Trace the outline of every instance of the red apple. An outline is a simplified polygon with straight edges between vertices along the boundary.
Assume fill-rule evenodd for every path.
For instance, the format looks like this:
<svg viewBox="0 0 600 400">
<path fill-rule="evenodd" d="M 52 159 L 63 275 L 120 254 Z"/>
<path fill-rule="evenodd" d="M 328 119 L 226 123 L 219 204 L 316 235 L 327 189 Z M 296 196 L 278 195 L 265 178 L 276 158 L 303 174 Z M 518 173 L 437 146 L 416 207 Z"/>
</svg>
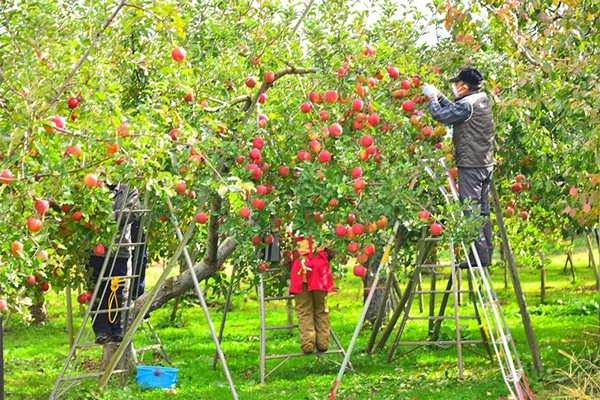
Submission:
<svg viewBox="0 0 600 400">
<path fill-rule="evenodd" d="M 280 227 L 281 226 L 283 222 L 281 218 L 280 218 L 277 217 L 273 219 L 273 223 L 276 227 Z"/>
<path fill-rule="evenodd" d="M 11 254 L 18 256 L 22 254 L 23 252 L 23 244 L 19 241 L 15 241 L 11 242 Z"/>
<path fill-rule="evenodd" d="M 269 235 L 264 238 L 264 240 L 265 244 L 269 245 L 273 243 L 274 241 L 274 237 L 273 235 Z"/>
<path fill-rule="evenodd" d="M 363 101 L 359 99 L 355 99 L 352 103 L 352 109 L 357 110 L 355 111 L 360 111 L 362 110 L 364 106 L 364 102 Z"/>
<path fill-rule="evenodd" d="M 315 212 L 314 215 L 314 219 L 316 223 L 320 223 L 322 222 L 324 217 L 323 216 L 320 212 Z"/>
<path fill-rule="evenodd" d="M 4 311 L 7 307 L 7 304 L 6 300 L 0 298 L 0 312 Z"/>
<path fill-rule="evenodd" d="M 521 174 L 520 174 L 515 177 L 515 179 L 516 183 L 520 183 L 521 181 L 525 181 L 525 176 Z"/>
<path fill-rule="evenodd" d="M 514 209 L 509 207 L 505 210 L 504 215 L 506 217 L 510 217 L 514 215 Z"/>
<path fill-rule="evenodd" d="M 256 246 L 260 245 L 262 241 L 260 237 L 256 235 L 254 235 L 251 240 L 252 244 Z"/>
<path fill-rule="evenodd" d="M 330 153 L 328 151 L 324 151 L 319 154 L 319 160 L 323 163 L 327 163 L 329 160 L 330 162 L 331 157 Z"/>
<path fill-rule="evenodd" d="M 186 50 L 180 47 L 176 47 L 171 51 L 171 55 L 174 61 L 175 60 L 176 62 L 180 62 L 184 60 L 186 56 Z"/>
<path fill-rule="evenodd" d="M 76 211 L 73 215 L 73 220 L 77 221 L 81 221 L 83 217 L 83 216 L 80 211 Z"/>
<path fill-rule="evenodd" d="M 356 256 L 357 260 L 359 263 L 364 264 L 368 262 L 369 256 L 364 253 L 362 253 Z"/>
<path fill-rule="evenodd" d="M 11 171 L 7 170 L 5 170 L 0 173 L 0 183 L 5 184 L 9 184 L 13 181 L 14 177 Z"/>
<path fill-rule="evenodd" d="M 335 124 L 330 125 L 329 129 L 329 133 L 334 136 L 337 137 L 341 135 L 342 133 L 342 126 L 339 124 L 337 123 L 333 123 Z"/>
<path fill-rule="evenodd" d="M 442 232 L 442 226 L 439 224 L 435 223 L 430 226 L 430 233 L 434 236 L 439 236 Z"/>
<path fill-rule="evenodd" d="M 353 274 L 358 277 L 362 278 L 366 276 L 367 275 L 367 271 L 366 268 L 361 265 L 356 265 L 353 269 Z"/>
<path fill-rule="evenodd" d="M 187 185 L 183 182 L 180 182 L 175 185 L 175 190 L 178 194 L 182 195 L 185 194 L 185 193 L 187 189 Z"/>
<path fill-rule="evenodd" d="M 245 82 L 246 86 L 250 88 L 254 88 L 258 82 L 256 77 L 251 76 L 251 77 L 246 78 Z"/>
<path fill-rule="evenodd" d="M 79 103 L 79 101 L 75 98 L 69 98 L 67 102 L 69 108 L 73 109 L 77 107 Z"/>
<path fill-rule="evenodd" d="M 355 220 L 355 215 L 351 213 L 350 212 L 346 220 L 347 225 L 348 224 L 353 224 Z"/>
<path fill-rule="evenodd" d="M 48 257 L 48 252 L 46 250 L 42 250 L 38 253 L 38 257 L 41 262 L 42 260 L 42 262 L 47 260 L 49 256 Z"/>
<path fill-rule="evenodd" d="M 86 298 L 86 302 L 88 302 L 92 300 L 93 294 L 95 292 L 91 291 L 89 291 L 85 293 Z"/>
<path fill-rule="evenodd" d="M 267 193 L 267 187 L 262 185 L 258 185 L 256 188 L 257 193 L 261 194 L 262 195 L 266 195 Z"/>
<path fill-rule="evenodd" d="M 375 251 L 375 247 L 374 244 L 369 244 L 363 248 L 363 252 L 367 255 L 369 256 L 373 255 Z"/>
<path fill-rule="evenodd" d="M 316 140 L 312 140 L 309 144 L 309 148 L 311 152 L 316 153 L 318 153 L 321 149 L 321 144 Z"/>
<path fill-rule="evenodd" d="M 310 103 L 304 103 L 302 104 L 301 104 L 300 108 L 303 113 L 309 113 L 312 107 Z"/>
<path fill-rule="evenodd" d="M 248 218 L 250 215 L 250 209 L 246 207 L 242 207 L 239 211 L 238 213 L 240 217 L 244 218 Z"/>
<path fill-rule="evenodd" d="M 35 276 L 31 275 L 30 275 L 24 280 L 24 284 L 29 287 L 35 286 L 36 280 Z"/>
<path fill-rule="evenodd" d="M 396 67 L 389 67 L 387 73 L 388 71 L 388 75 L 392 78 L 395 79 L 399 77 L 399 69 Z"/>
<path fill-rule="evenodd" d="M 522 189 L 521 184 L 519 183 L 515 183 L 511 186 L 511 190 L 513 193 L 517 193 L 521 191 Z"/>
<path fill-rule="evenodd" d="M 263 199 L 254 199 L 253 202 L 253 207 L 258 208 L 256 209 L 261 210 L 264 208 L 265 202 Z"/>
<path fill-rule="evenodd" d="M 261 137 L 257 137 L 253 139 L 253 146 L 258 149 L 260 149 L 262 148 L 264 144 L 264 140 Z"/>
<path fill-rule="evenodd" d="M 338 204 L 338 200 L 334 198 L 332 199 L 328 202 L 328 203 L 330 207 L 336 207 Z"/>
<path fill-rule="evenodd" d="M 287 176 L 289 171 L 288 167 L 286 166 L 280 166 L 278 169 L 278 174 L 281 176 Z"/>
<path fill-rule="evenodd" d="M 376 114 L 371 114 L 368 118 L 368 123 L 372 126 L 374 126 L 378 124 L 380 120 L 380 117 Z"/>
<path fill-rule="evenodd" d="M 419 219 L 424 220 L 428 220 L 430 218 L 430 214 L 427 211 L 423 210 L 419 212 L 418 217 Z"/>
<path fill-rule="evenodd" d="M 519 216 L 520 216 L 522 220 L 527 221 L 529 217 L 529 215 L 527 211 L 521 211 L 519 212 Z"/>
<path fill-rule="evenodd" d="M 364 228 L 362 224 L 355 224 L 352 226 L 352 230 L 355 235 L 359 235 L 363 234 L 364 230 Z"/>
<path fill-rule="evenodd" d="M 27 222 L 27 227 L 30 231 L 35 233 L 40 231 L 43 225 L 43 222 L 37 218 L 31 217 L 30 217 Z"/>
<path fill-rule="evenodd" d="M 48 283 L 44 282 L 41 282 L 40 284 L 40 288 L 42 292 L 44 292 L 48 291 L 50 287 Z"/>
<path fill-rule="evenodd" d="M 200 224 L 205 224 L 207 221 L 207 215 L 204 213 L 200 213 L 196 215 L 196 222 Z"/>
<path fill-rule="evenodd" d="M 265 104 L 267 102 L 268 98 L 267 94 L 266 93 L 262 93 L 259 98 L 258 101 L 260 104 Z"/>
<path fill-rule="evenodd" d="M 265 82 L 269 83 L 274 81 L 275 79 L 275 74 L 273 71 L 269 71 L 264 73 L 263 78 L 264 82 Z"/>
<path fill-rule="evenodd" d="M 410 89 L 411 85 L 411 82 L 409 80 L 405 80 L 401 82 L 401 87 L 406 90 Z"/>
<path fill-rule="evenodd" d="M 348 244 L 348 251 L 352 253 L 356 253 L 358 248 L 358 243 L 354 242 L 352 242 Z"/>
<path fill-rule="evenodd" d="M 96 187 L 98 182 L 97 176 L 95 174 L 87 173 L 89 174 L 85 174 L 83 180 L 84 184 L 88 187 Z"/>
<path fill-rule="evenodd" d="M 359 167 L 354 167 L 351 171 L 351 176 L 355 179 L 360 178 L 358 177 L 362 176 L 362 169 Z"/>
<path fill-rule="evenodd" d="M 361 145 L 366 148 L 371 146 L 372 145 L 374 140 L 372 135 L 364 135 L 361 139 Z"/>
<path fill-rule="evenodd" d="M 40 199 L 35 202 L 35 208 L 38 215 L 44 215 L 49 209 L 50 203 L 46 200 Z"/>
<path fill-rule="evenodd" d="M 325 94 L 325 99 L 327 102 L 334 103 L 338 101 L 338 95 L 336 91 L 327 91 Z"/>
<path fill-rule="evenodd" d="M 388 221 L 386 217 L 382 215 L 376 223 L 377 226 L 381 229 L 386 228 L 388 224 Z"/>
<path fill-rule="evenodd" d="M 184 101 L 187 102 L 192 102 L 194 98 L 194 97 L 193 93 L 189 93 L 184 97 Z"/>
<path fill-rule="evenodd" d="M 341 238 L 342 237 L 344 237 L 347 233 L 347 228 L 342 225 L 337 225 L 335 231 L 336 231 L 336 235 Z"/>
<path fill-rule="evenodd" d="M 402 102 L 402 107 L 404 111 L 409 112 L 414 110 L 414 102 L 410 100 L 409 100 Z"/>
<path fill-rule="evenodd" d="M 77 302 L 80 304 L 84 304 L 88 301 L 87 296 L 85 293 L 83 293 L 77 296 Z"/>
<path fill-rule="evenodd" d="M 251 160 L 257 160 L 261 158 L 261 154 L 260 150 L 256 149 L 252 149 L 249 153 L 249 156 Z"/>
<path fill-rule="evenodd" d="M 364 188 L 365 184 L 363 180 L 359 179 L 357 179 L 353 184 L 355 190 L 362 190 Z"/>
<path fill-rule="evenodd" d="M 97 256 L 99 257 L 103 255 L 105 251 L 105 249 L 103 245 L 102 244 L 98 244 L 93 247 L 93 253 Z"/>
</svg>

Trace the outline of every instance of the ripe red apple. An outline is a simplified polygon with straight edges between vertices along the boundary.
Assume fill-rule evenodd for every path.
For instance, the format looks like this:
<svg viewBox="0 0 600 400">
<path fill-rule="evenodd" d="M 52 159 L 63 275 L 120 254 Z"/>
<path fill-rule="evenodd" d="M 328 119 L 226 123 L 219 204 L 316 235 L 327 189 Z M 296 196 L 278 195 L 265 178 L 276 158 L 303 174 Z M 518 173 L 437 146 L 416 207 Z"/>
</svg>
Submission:
<svg viewBox="0 0 600 400">
<path fill-rule="evenodd" d="M 348 244 L 348 251 L 352 253 L 356 253 L 358 248 L 358 243 L 354 242 L 352 242 Z"/>
<path fill-rule="evenodd" d="M 355 235 L 360 235 L 364 233 L 364 228 L 362 224 L 355 224 L 352 226 L 352 230 Z"/>
<path fill-rule="evenodd" d="M 205 224 L 207 221 L 207 215 L 204 213 L 200 213 L 196 215 L 196 222 L 200 224 Z"/>
<path fill-rule="evenodd" d="M 53 125 L 60 129 L 64 129 L 66 125 L 65 120 L 63 117 L 59 116 L 56 116 L 51 119 L 51 123 L 55 124 Z"/>
<path fill-rule="evenodd" d="M 258 102 L 261 104 L 265 104 L 267 102 L 268 98 L 267 94 L 266 93 L 262 93 L 259 98 Z"/>
<path fill-rule="evenodd" d="M 251 160 L 257 160 L 261 158 L 261 154 L 260 150 L 256 149 L 252 149 L 249 153 L 249 156 Z"/>
<path fill-rule="evenodd" d="M 309 144 L 309 148 L 311 152 L 316 153 L 318 153 L 321 149 L 321 144 L 316 140 L 312 140 Z"/>
<path fill-rule="evenodd" d="M 267 187 L 262 185 L 258 185 L 256 188 L 256 191 L 258 194 L 265 195 L 267 194 Z"/>
<path fill-rule="evenodd" d="M 50 203 L 46 200 L 40 199 L 35 202 L 35 208 L 38 215 L 44 215 L 49 209 Z"/>
<path fill-rule="evenodd" d="M 338 101 L 338 95 L 336 91 L 327 91 L 325 94 L 325 99 L 327 102 L 334 103 Z"/>
<path fill-rule="evenodd" d="M 168 216 L 166 215 L 161 215 L 159 218 L 160 221 L 164 222 L 168 221 Z"/>
<path fill-rule="evenodd" d="M 0 183 L 5 184 L 9 184 L 13 181 L 14 177 L 11 171 L 7 170 L 5 170 L 0 173 Z"/>
<path fill-rule="evenodd" d="M 377 229 L 377 227 L 376 223 L 369 221 L 367 221 L 365 225 L 365 227 L 366 231 L 370 233 L 374 233 Z"/>
<path fill-rule="evenodd" d="M 430 226 L 430 232 L 433 236 L 437 236 L 441 234 L 442 232 L 442 226 L 439 224 L 435 223 Z"/>
<path fill-rule="evenodd" d="M 3 312 L 7 307 L 7 303 L 5 299 L 1 299 L 0 297 L 0 312 Z"/>
<path fill-rule="evenodd" d="M 520 174 L 515 177 L 515 179 L 516 183 L 520 183 L 521 181 L 525 181 L 525 176 L 521 174 Z"/>
<path fill-rule="evenodd" d="M 24 280 L 24 284 L 29 287 L 35 286 L 36 280 L 35 276 L 31 275 L 30 275 Z"/>
<path fill-rule="evenodd" d="M 258 208 L 256 209 L 261 210 L 264 208 L 265 202 L 263 199 L 254 199 L 253 202 L 253 207 Z"/>
<path fill-rule="evenodd" d="M 103 245 L 102 244 L 98 244 L 94 246 L 93 249 L 94 254 L 99 257 L 103 255 L 105 251 L 105 249 Z"/>
<path fill-rule="evenodd" d="M 338 67 L 336 71 L 337 73 L 337 77 L 342 78 L 344 77 L 346 73 L 346 69 L 342 67 Z"/>
<path fill-rule="evenodd" d="M 387 227 L 388 223 L 388 221 L 386 217 L 382 215 L 376 223 L 379 228 L 382 229 Z"/>
<path fill-rule="evenodd" d="M 41 282 L 40 284 L 40 288 L 42 292 L 44 292 L 48 291 L 50 287 L 48 283 L 46 282 Z"/>
<path fill-rule="evenodd" d="M 87 173 L 89 174 L 85 174 L 83 180 L 84 184 L 88 187 L 96 187 L 98 182 L 97 176 L 95 174 Z"/>
<path fill-rule="evenodd" d="M 259 180 L 262 175 L 262 171 L 257 164 L 249 164 L 246 168 L 246 170 L 250 170 L 252 171 L 251 178 L 255 180 Z"/>
<path fill-rule="evenodd" d="M 73 220 L 77 221 L 81 221 L 83 217 L 83 216 L 80 211 L 76 211 L 73 215 Z"/>
<path fill-rule="evenodd" d="M 246 207 L 242 207 L 239 211 L 238 213 L 240 217 L 244 218 L 248 218 L 250 215 L 250 209 Z"/>
<path fill-rule="evenodd" d="M 402 103 L 402 107 L 404 111 L 409 112 L 414 110 L 414 102 L 410 100 L 407 100 Z"/>
<path fill-rule="evenodd" d="M 268 267 L 266 263 L 262 263 L 259 267 L 260 274 L 261 273 L 263 273 L 267 270 L 267 266 Z"/>
<path fill-rule="evenodd" d="M 376 114 L 371 114 L 368 118 L 368 120 L 367 120 L 370 125 L 373 126 L 377 125 L 380 121 L 380 117 Z"/>
<path fill-rule="evenodd" d="M 185 193 L 187 189 L 187 185 L 183 182 L 180 182 L 175 185 L 175 190 L 178 194 L 182 195 L 185 194 Z"/>
<path fill-rule="evenodd" d="M 354 181 L 353 185 L 355 190 L 362 190 L 364 188 L 365 184 L 363 180 L 359 179 L 358 179 Z"/>
<path fill-rule="evenodd" d="M 251 240 L 252 244 L 256 246 L 260 245 L 262 243 L 262 239 L 257 235 L 254 235 Z"/>
<path fill-rule="evenodd" d="M 366 148 L 365 151 L 368 155 L 372 155 L 376 153 L 377 149 L 376 146 L 370 146 Z"/>
<path fill-rule="evenodd" d="M 364 253 L 362 253 L 356 256 L 357 260 L 359 263 L 364 264 L 368 262 L 369 256 Z"/>
<path fill-rule="evenodd" d="M 529 217 L 529 215 L 527 211 L 521 211 L 519 212 L 519 216 L 520 216 L 522 220 L 527 221 Z"/>
<path fill-rule="evenodd" d="M 23 244 L 19 241 L 15 241 L 11 242 L 11 254 L 18 256 L 22 254 L 23 252 Z"/>
<path fill-rule="evenodd" d="M 46 250 L 42 250 L 38 253 L 38 257 L 41 262 L 42 260 L 42 262 L 47 260 L 49 256 L 48 257 L 48 252 Z"/>
<path fill-rule="evenodd" d="M 264 242 L 268 245 L 272 244 L 274 241 L 274 237 L 273 235 L 269 235 L 264 238 Z"/>
<path fill-rule="evenodd" d="M 577 188 L 575 187 L 571 187 L 569 192 L 572 197 L 577 196 Z"/>
<path fill-rule="evenodd" d="M 349 212 L 347 219 L 346 218 L 346 223 L 350 225 L 351 224 L 353 224 L 356 218 L 354 214 L 350 213 Z"/>
<path fill-rule="evenodd" d="M 257 137 L 253 139 L 253 146 L 258 149 L 260 149 L 262 148 L 264 144 L 264 140 L 261 137 Z"/>
<path fill-rule="evenodd" d="M 396 67 L 389 67 L 387 72 L 390 77 L 390 78 L 395 79 L 399 77 L 399 69 Z"/>
<path fill-rule="evenodd" d="M 179 138 L 180 132 L 180 130 L 178 129 L 172 129 L 169 134 L 172 140 L 175 141 Z"/>
<path fill-rule="evenodd" d="M 309 161 L 311 158 L 311 154 L 305 151 L 300 151 L 297 157 L 299 161 Z"/>
<path fill-rule="evenodd" d="M 245 81 L 246 86 L 250 88 L 254 88 L 258 82 L 256 77 L 251 76 L 251 77 L 246 78 Z"/>
<path fill-rule="evenodd" d="M 69 98 L 67 102 L 69 108 L 73 109 L 77 107 L 79 103 L 80 102 L 76 99 L 78 98 Z"/>
<path fill-rule="evenodd" d="M 27 227 L 30 231 L 35 233 L 40 231 L 43 225 L 43 222 L 37 218 L 31 217 L 30 217 L 27 222 Z"/>
<path fill-rule="evenodd" d="M 419 212 L 418 217 L 419 219 L 424 220 L 429 220 L 430 216 L 430 215 L 427 211 L 423 210 Z"/>
<path fill-rule="evenodd" d="M 194 95 L 193 93 L 189 93 L 185 95 L 184 100 L 186 102 L 192 102 L 194 99 Z"/>
<path fill-rule="evenodd" d="M 319 154 L 319 158 L 320 162 L 325 163 L 327 163 L 329 160 L 330 162 L 331 157 L 330 153 L 328 151 L 324 151 Z"/>
<path fill-rule="evenodd" d="M 358 277 L 362 278 L 366 276 L 367 274 L 367 270 L 361 265 L 356 265 L 353 269 L 353 274 Z"/>
<path fill-rule="evenodd" d="M 316 223 L 320 223 L 322 222 L 324 217 L 323 216 L 320 212 L 315 212 L 314 215 L 314 219 Z"/>
<path fill-rule="evenodd" d="M 369 244 L 363 248 L 363 252 L 368 256 L 369 256 L 373 255 L 375 251 L 375 247 L 374 244 Z"/>
<path fill-rule="evenodd" d="M 355 99 L 352 103 L 352 109 L 357 110 L 355 111 L 360 111 L 362 110 L 364 106 L 364 102 L 363 101 L 359 99 Z"/>
<path fill-rule="evenodd" d="M 336 231 L 336 235 L 341 238 L 342 237 L 344 237 L 347 233 L 347 228 L 342 225 L 337 225 L 335 231 Z"/>
<path fill-rule="evenodd" d="M 335 124 L 330 125 L 329 129 L 329 133 L 334 136 L 337 137 L 341 135 L 342 133 L 342 126 L 339 124 L 337 123 L 333 123 Z"/>
<path fill-rule="evenodd" d="M 123 122 L 118 128 L 117 131 L 120 136 L 124 137 L 129 136 L 131 132 L 129 131 L 130 125 L 131 124 L 127 123 Z"/>
<path fill-rule="evenodd" d="M 86 302 L 88 302 L 92 300 L 93 295 L 93 291 L 89 291 L 85 293 L 86 298 Z"/>
<path fill-rule="evenodd" d="M 362 146 L 366 148 L 371 146 L 372 145 L 374 140 L 372 135 L 364 135 L 361 139 L 362 140 L 360 142 Z"/>
<path fill-rule="evenodd" d="M 300 108 L 303 113 L 309 113 L 312 107 L 310 103 L 304 103 L 302 104 L 301 104 Z"/>
<path fill-rule="evenodd" d="M 77 301 L 78 303 L 83 305 L 84 304 L 88 301 L 87 297 L 88 296 L 84 293 L 81 294 L 77 296 Z"/>
<path fill-rule="evenodd" d="M 286 166 L 280 166 L 278 169 L 278 174 L 283 177 L 283 176 L 287 176 L 289 172 L 289 168 Z"/>
<path fill-rule="evenodd" d="M 514 215 L 514 209 L 509 207 L 505 210 L 504 215 L 506 217 L 510 217 Z"/>
<path fill-rule="evenodd" d="M 275 79 L 275 74 L 273 71 L 269 71 L 264 73 L 263 78 L 264 82 L 265 82 L 269 83 L 274 81 Z"/>
<path fill-rule="evenodd" d="M 355 179 L 360 178 L 358 177 L 362 176 L 362 169 L 359 167 L 354 167 L 351 171 L 351 176 Z"/>
<path fill-rule="evenodd" d="M 186 50 L 180 47 L 176 47 L 171 51 L 171 55 L 174 61 L 175 60 L 176 62 L 180 62 L 184 60 L 186 56 Z"/>
<path fill-rule="evenodd" d="M 371 46 L 367 45 L 364 52 L 363 51 L 363 55 L 367 56 L 371 56 L 375 55 L 375 49 Z"/>
<path fill-rule="evenodd" d="M 331 207 L 336 207 L 338 204 L 338 200 L 334 198 L 332 199 L 328 202 L 328 205 Z"/>
<path fill-rule="evenodd" d="M 522 189 L 521 184 L 517 183 L 515 183 L 511 186 L 511 190 L 513 193 L 517 193 L 521 191 Z"/>
<path fill-rule="evenodd" d="M 411 82 L 409 80 L 405 80 L 401 82 L 401 87 L 406 90 L 410 89 L 411 85 Z"/>
</svg>

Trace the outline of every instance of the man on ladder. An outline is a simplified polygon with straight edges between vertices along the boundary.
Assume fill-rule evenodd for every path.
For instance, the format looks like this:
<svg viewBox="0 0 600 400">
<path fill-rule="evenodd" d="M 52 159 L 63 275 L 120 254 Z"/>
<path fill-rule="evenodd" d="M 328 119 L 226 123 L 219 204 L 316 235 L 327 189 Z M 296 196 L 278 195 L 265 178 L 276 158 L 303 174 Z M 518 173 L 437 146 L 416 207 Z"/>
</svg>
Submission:
<svg viewBox="0 0 600 400">
<path fill-rule="evenodd" d="M 457 76 L 449 81 L 455 84 L 452 88 L 455 99 L 454 103 L 447 99 L 434 86 L 427 84 L 423 86 L 423 92 L 429 99 L 429 107 L 432 118 L 441 123 L 453 126 L 453 135 L 452 139 L 455 151 L 455 160 L 458 172 L 459 188 L 459 199 L 463 204 L 467 199 L 480 206 L 480 215 L 485 217 L 486 221 L 475 244 L 482 266 L 486 267 L 491 265 L 493 247 L 491 235 L 489 188 L 493 173 L 495 141 L 493 117 L 491 104 L 486 94 L 480 91 L 483 78 L 480 72 L 474 68 L 464 68 Z M 469 255 L 470 265 L 477 265 L 474 256 L 471 251 Z M 459 264 L 462 269 L 468 268 L 469 263 L 465 260 Z M 465 215 L 471 215 L 473 210 L 466 210 Z"/>
</svg>

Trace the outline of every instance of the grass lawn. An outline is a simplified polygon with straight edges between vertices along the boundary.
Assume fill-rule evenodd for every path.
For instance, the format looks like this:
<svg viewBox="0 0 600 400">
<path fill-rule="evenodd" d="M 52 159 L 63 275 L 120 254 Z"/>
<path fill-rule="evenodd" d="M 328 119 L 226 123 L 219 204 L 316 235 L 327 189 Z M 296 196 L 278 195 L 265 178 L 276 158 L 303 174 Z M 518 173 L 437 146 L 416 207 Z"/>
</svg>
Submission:
<svg viewBox="0 0 600 400">
<path fill-rule="evenodd" d="M 567 364 L 566 358 L 559 354 L 558 349 L 579 353 L 587 346 L 595 351 L 596 339 L 585 332 L 597 332 L 597 292 L 593 290 L 594 279 L 592 270 L 587 268 L 587 253 L 575 253 L 577 281 L 571 284 L 569 275 L 562 272 L 565 256 L 554 256 L 547 272 L 547 305 L 539 305 L 539 270 L 521 269 L 520 273 L 546 371 L 541 377 L 533 371 L 527 344 L 512 290 L 504 290 L 502 269 L 492 269 L 493 279 L 533 390 L 537 392 L 536 399 L 558 398 L 558 388 L 555 384 L 557 369 Z M 351 360 L 358 373 L 346 373 L 338 391 L 337 399 L 352 400 L 375 399 L 448 399 L 473 400 L 506 398 L 508 392 L 495 363 L 465 351 L 465 380 L 458 380 L 456 347 L 419 349 L 391 364 L 386 363 L 387 351 L 373 355 L 365 354 L 364 349 L 370 333 L 369 329 L 364 329 L 360 335 Z M 179 371 L 176 396 L 160 390 L 142 392 L 132 378 L 122 390 L 116 384 L 101 392 L 93 379 L 85 381 L 69 391 L 64 399 L 210 399 L 215 400 L 232 398 L 221 367 L 215 371 L 211 369 L 214 346 L 200 306 L 189 296 L 174 322 L 169 321 L 173 302 L 152 314 L 152 322 Z M 266 385 L 259 385 L 259 329 L 258 306 L 255 292 L 246 284 L 244 292 L 236 295 L 227 322 L 223 347 L 240 399 L 327 399 L 340 367 L 312 357 L 293 358 L 267 378 Z M 5 336 L 5 355 L 6 391 L 8 400 L 30 400 L 47 399 L 63 364 L 68 350 L 64 296 L 48 295 L 50 321 L 40 326 L 26 326 L 16 318 L 11 321 Z M 362 306 L 362 282 L 351 274 L 336 284 L 338 290 L 331 295 L 329 302 L 332 325 L 344 347 L 348 345 Z M 297 332 L 276 331 L 267 333 L 267 353 L 299 353 Z M 284 325 L 286 320 L 285 302 L 267 305 L 267 325 Z M 406 337 L 417 338 L 425 331 L 420 321 L 408 322 Z M 210 311 L 217 327 L 221 318 L 221 307 L 215 307 Z M 479 334 L 475 326 L 469 325 L 465 332 L 475 340 Z M 98 354 L 88 351 L 86 364 L 93 365 Z M 161 268 L 151 268 L 151 279 L 157 278 Z M 452 334 L 451 323 L 441 333 Z M 267 361 L 267 367 L 274 367 L 278 361 Z M 469 312 L 465 303 L 463 313 Z M 82 320 L 78 314 L 76 324 Z M 144 344 L 138 337 L 137 343 Z"/>
</svg>

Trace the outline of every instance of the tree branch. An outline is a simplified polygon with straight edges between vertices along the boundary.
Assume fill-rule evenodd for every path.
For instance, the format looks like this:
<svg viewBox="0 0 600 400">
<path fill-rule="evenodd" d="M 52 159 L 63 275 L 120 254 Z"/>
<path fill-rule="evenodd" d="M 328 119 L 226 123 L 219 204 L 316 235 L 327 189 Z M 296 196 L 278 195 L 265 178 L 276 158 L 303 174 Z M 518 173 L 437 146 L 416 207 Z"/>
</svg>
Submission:
<svg viewBox="0 0 600 400">
<path fill-rule="evenodd" d="M 215 196 L 212 207 L 208 228 L 207 248 L 203 260 L 216 271 L 216 267 L 222 263 L 215 265 L 217 259 L 219 234 L 220 218 L 219 212 L 220 213 L 222 206 L 222 200 L 220 196 Z"/>
<path fill-rule="evenodd" d="M 41 112 L 39 118 L 43 118 L 44 116 L 51 108 L 56 102 L 62 94 L 77 71 L 85 61 L 89 55 L 92 48 L 96 47 L 100 39 L 101 35 L 109 26 L 126 3 L 125 0 L 121 0 L 121 1 L 117 7 L 97 33 L 90 46 L 80 58 L 75 66 L 71 72 L 64 81 L 59 89 L 56 94 L 45 109 Z"/>
</svg>

